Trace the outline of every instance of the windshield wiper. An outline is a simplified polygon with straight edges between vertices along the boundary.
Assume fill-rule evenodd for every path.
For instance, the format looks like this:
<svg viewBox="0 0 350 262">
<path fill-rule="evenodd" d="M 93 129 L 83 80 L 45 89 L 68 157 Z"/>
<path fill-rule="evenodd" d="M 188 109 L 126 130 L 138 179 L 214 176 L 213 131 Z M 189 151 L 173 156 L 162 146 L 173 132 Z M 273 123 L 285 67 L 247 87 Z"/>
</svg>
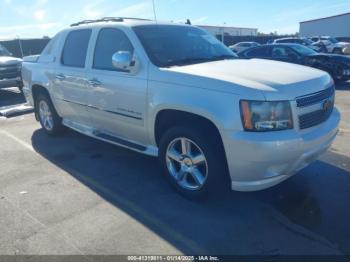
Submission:
<svg viewBox="0 0 350 262">
<path fill-rule="evenodd" d="M 165 67 L 177 66 L 181 66 L 199 63 L 203 63 L 212 61 L 216 61 L 228 59 L 232 59 L 236 58 L 235 56 L 231 55 L 220 55 L 222 56 L 217 56 L 202 58 L 188 58 L 174 61 L 168 62 L 170 63 L 165 64 Z"/>
<path fill-rule="evenodd" d="M 170 62 L 165 65 L 166 67 L 177 66 L 189 65 L 190 64 L 201 63 L 211 61 L 211 59 L 209 58 L 187 58 L 185 59 L 178 60 L 172 61 Z"/>
<path fill-rule="evenodd" d="M 215 61 L 221 60 L 232 59 L 236 59 L 237 57 L 233 55 L 219 55 L 221 56 L 216 56 L 212 57 L 212 60 Z"/>
</svg>

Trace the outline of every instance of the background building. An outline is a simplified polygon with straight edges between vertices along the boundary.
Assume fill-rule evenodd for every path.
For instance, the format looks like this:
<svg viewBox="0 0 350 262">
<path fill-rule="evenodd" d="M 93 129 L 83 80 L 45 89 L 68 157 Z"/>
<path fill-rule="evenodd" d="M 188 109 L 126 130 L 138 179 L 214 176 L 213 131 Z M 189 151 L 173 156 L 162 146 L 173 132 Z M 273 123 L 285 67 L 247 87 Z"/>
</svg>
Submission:
<svg viewBox="0 0 350 262">
<path fill-rule="evenodd" d="M 258 33 L 258 29 L 254 28 L 244 28 L 238 27 L 218 26 L 213 26 L 203 25 L 199 25 L 197 26 L 205 30 L 216 36 L 226 35 L 235 36 L 256 36 Z"/>
<path fill-rule="evenodd" d="M 300 23 L 300 36 L 306 37 L 317 36 L 345 37 L 350 37 L 350 13 L 347 13 L 329 17 L 306 21 Z"/>
</svg>

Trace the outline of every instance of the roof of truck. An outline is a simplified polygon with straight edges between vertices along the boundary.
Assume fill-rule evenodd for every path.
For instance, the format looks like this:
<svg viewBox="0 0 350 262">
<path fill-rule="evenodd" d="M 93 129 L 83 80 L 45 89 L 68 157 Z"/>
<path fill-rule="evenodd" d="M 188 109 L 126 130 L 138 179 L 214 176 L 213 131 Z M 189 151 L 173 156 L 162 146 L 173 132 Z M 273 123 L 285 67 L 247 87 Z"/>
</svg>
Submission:
<svg viewBox="0 0 350 262">
<path fill-rule="evenodd" d="M 103 18 L 94 20 L 85 20 L 72 24 L 71 27 L 96 27 L 110 25 L 124 25 L 132 27 L 132 26 L 151 25 L 185 25 L 187 24 L 180 24 L 169 22 L 161 22 L 147 19 L 137 18 L 114 17 L 113 17 L 105 17 L 107 18 Z"/>
</svg>

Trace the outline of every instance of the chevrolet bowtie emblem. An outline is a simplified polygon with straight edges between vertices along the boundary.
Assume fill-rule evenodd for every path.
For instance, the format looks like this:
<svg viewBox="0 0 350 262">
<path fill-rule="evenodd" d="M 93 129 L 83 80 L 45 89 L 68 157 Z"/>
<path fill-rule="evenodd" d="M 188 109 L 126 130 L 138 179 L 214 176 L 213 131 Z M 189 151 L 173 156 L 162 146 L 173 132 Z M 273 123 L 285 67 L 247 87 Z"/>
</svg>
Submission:
<svg viewBox="0 0 350 262">
<path fill-rule="evenodd" d="M 324 100 L 323 107 L 323 111 L 326 112 L 327 112 L 332 109 L 333 105 L 333 102 L 330 100 L 326 100 L 325 102 Z"/>
</svg>

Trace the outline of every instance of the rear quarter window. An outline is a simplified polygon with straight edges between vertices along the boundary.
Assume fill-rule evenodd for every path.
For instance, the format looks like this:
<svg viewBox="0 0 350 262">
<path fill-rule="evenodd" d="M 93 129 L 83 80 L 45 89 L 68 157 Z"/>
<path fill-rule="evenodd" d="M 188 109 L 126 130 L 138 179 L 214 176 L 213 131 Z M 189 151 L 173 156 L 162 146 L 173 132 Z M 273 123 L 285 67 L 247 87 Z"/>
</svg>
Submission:
<svg viewBox="0 0 350 262">
<path fill-rule="evenodd" d="M 42 55 L 51 55 L 57 46 L 59 38 L 59 35 L 56 35 L 55 37 L 50 40 L 42 52 L 41 56 Z"/>
</svg>

